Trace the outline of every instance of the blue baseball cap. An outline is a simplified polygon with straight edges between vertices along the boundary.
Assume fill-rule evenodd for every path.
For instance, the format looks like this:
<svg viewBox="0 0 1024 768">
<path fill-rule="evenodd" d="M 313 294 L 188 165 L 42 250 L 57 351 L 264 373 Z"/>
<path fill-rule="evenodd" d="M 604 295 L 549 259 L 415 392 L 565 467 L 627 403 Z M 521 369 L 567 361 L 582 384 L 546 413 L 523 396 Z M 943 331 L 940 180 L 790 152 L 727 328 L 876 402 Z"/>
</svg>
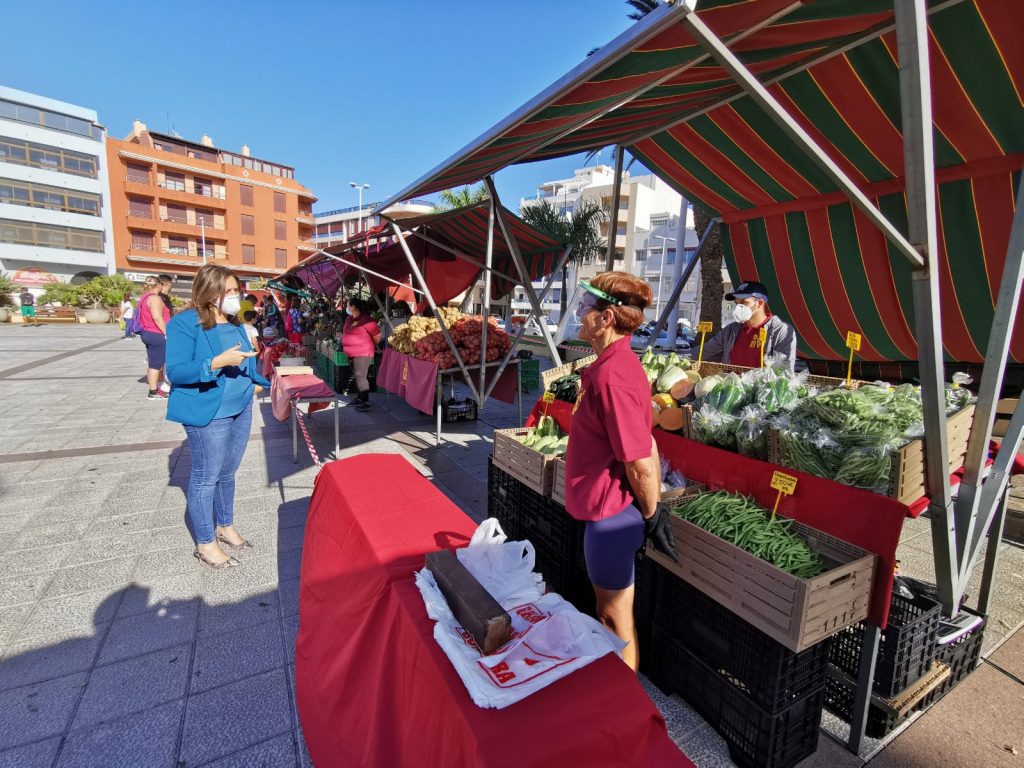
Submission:
<svg viewBox="0 0 1024 768">
<path fill-rule="evenodd" d="M 762 283 L 754 281 L 743 281 L 731 292 L 726 294 L 724 298 L 728 301 L 740 300 L 752 297 L 768 302 L 767 288 Z"/>
</svg>

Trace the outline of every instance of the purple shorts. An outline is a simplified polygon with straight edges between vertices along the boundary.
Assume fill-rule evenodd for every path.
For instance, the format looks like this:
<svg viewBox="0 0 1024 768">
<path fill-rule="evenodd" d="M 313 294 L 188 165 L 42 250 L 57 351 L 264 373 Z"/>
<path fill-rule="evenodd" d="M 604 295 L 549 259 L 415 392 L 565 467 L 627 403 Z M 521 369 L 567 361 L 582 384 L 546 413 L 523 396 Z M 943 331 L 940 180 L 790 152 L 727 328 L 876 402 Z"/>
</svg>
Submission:
<svg viewBox="0 0 1024 768">
<path fill-rule="evenodd" d="M 584 538 L 584 549 L 588 575 L 593 585 L 606 590 L 621 590 L 633 585 L 635 555 L 644 543 L 644 522 L 641 512 L 633 505 L 629 505 L 621 512 L 611 517 L 586 523 Z"/>
</svg>

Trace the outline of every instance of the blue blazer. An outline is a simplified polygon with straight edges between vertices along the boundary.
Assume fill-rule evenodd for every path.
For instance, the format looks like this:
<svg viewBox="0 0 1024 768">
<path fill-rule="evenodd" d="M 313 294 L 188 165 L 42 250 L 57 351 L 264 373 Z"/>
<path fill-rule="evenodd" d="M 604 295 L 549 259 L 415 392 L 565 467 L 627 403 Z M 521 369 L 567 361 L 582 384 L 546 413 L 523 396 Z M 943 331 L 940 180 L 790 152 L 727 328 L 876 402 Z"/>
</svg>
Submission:
<svg viewBox="0 0 1024 768">
<path fill-rule="evenodd" d="M 206 426 L 212 421 L 220 406 L 224 391 L 222 371 L 211 370 L 212 359 L 220 352 L 215 350 L 209 334 L 200 324 L 198 313 L 193 309 L 174 316 L 167 326 L 166 367 L 167 378 L 173 386 L 168 401 L 167 419 L 191 426 Z M 249 358 L 239 367 L 254 383 L 269 387 L 270 383 L 257 370 L 256 357 Z M 236 326 L 242 351 L 253 351 L 253 347 L 241 326 Z"/>
</svg>

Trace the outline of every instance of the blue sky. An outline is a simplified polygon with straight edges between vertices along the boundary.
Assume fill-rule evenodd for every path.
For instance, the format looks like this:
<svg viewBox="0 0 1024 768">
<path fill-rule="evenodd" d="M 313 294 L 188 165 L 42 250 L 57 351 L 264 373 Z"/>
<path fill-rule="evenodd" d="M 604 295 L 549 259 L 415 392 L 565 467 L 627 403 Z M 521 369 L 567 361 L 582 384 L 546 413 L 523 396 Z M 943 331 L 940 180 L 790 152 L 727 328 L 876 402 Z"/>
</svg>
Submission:
<svg viewBox="0 0 1024 768">
<path fill-rule="evenodd" d="M 395 0 L 391 2 L 235 0 L 161 3 L 52 1 L 8 4 L 4 12 L 4 85 L 96 109 L 111 136 L 124 137 L 137 117 L 156 130 L 173 129 L 192 141 L 208 133 L 218 146 L 235 150 L 248 143 L 254 156 L 296 167 L 296 177 L 320 198 L 316 211 L 356 204 L 356 195 L 347 182 L 370 183 L 363 203 L 393 194 L 461 148 L 581 61 L 590 48 L 605 44 L 630 25 L 623 0 L 515 0 L 511 2 L 467 2 Z M 495 176 L 500 196 L 512 208 L 541 181 L 570 175 L 583 161 L 579 157 L 514 167 Z"/>
</svg>

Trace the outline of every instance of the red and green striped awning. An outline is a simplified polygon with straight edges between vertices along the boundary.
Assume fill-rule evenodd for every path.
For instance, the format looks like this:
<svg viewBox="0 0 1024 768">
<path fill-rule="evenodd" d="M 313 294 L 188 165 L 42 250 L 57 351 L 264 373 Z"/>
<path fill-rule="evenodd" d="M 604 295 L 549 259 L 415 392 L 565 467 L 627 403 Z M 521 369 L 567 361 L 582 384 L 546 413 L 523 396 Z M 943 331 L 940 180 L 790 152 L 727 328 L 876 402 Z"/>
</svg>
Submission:
<svg viewBox="0 0 1024 768">
<path fill-rule="evenodd" d="M 888 248 L 880 233 L 853 209 L 831 181 L 690 37 L 682 23 L 683 8 L 664 6 L 618 38 L 543 94 L 450 160 L 395 197 L 401 199 L 471 182 L 511 164 L 567 155 L 620 143 L 690 200 L 722 216 L 727 263 L 734 279 L 759 279 L 773 289 L 772 309 L 794 324 L 804 356 L 826 360 L 843 358 L 846 331 L 862 330 L 867 360 L 916 360 L 909 266 Z M 944 346 L 949 360 L 978 363 L 984 353 L 1013 213 L 1015 183 L 1024 161 L 1024 10 L 1015 0 L 933 0 L 928 3 L 935 154 L 939 187 Z M 699 0 L 697 14 L 726 42 L 851 179 L 898 224 L 906 220 L 898 69 L 892 0 Z M 1020 329 L 1011 349 L 1013 361 L 1024 362 Z"/>
</svg>

